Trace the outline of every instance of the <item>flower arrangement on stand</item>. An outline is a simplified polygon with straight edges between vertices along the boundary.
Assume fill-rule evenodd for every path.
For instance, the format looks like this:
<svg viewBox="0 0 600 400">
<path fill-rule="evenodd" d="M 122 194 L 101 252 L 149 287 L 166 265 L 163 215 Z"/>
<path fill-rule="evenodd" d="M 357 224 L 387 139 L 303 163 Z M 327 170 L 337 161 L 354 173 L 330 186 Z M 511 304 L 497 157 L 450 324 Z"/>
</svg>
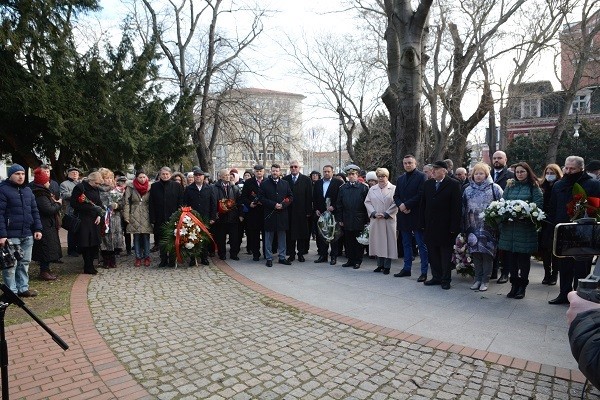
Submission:
<svg viewBox="0 0 600 400">
<path fill-rule="evenodd" d="M 576 182 L 573 187 L 572 196 L 572 200 L 567 205 L 567 212 L 572 222 L 573 221 L 584 217 L 594 218 L 600 222 L 600 198 L 587 196 L 587 194 L 581 185 Z"/>
<path fill-rule="evenodd" d="M 202 256 L 203 247 L 208 241 L 211 241 L 216 252 L 216 244 L 207 227 L 207 223 L 201 215 L 190 207 L 180 207 L 170 218 L 168 222 L 164 224 L 162 244 L 169 253 L 176 253 L 176 258 L 178 263 L 182 263 L 184 258 L 194 257 L 198 258 Z"/>
<path fill-rule="evenodd" d="M 480 216 L 484 219 L 486 223 L 492 227 L 497 228 L 499 224 L 505 221 L 519 221 L 530 220 L 535 226 L 537 231 L 541 230 L 542 222 L 546 217 L 546 214 L 534 203 L 521 200 L 509 200 L 501 199 L 496 201 L 492 201 Z"/>
<path fill-rule="evenodd" d="M 465 276 L 474 276 L 474 266 L 468 246 L 467 242 L 467 238 L 465 234 L 461 233 L 457 235 L 453 248 L 452 261 L 456 266 L 456 270 L 460 275 Z"/>
</svg>

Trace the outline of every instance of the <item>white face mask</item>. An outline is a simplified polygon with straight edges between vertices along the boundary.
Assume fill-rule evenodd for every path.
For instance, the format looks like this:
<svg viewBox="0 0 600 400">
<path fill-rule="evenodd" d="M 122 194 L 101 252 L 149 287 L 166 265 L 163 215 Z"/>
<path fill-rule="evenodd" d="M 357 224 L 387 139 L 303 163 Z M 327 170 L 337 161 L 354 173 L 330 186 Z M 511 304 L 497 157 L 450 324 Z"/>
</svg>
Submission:
<svg viewBox="0 0 600 400">
<path fill-rule="evenodd" d="M 592 178 L 597 180 L 600 179 L 596 174 L 589 172 L 586 173 Z"/>
<path fill-rule="evenodd" d="M 556 180 L 556 175 L 554 174 L 547 174 L 546 176 L 545 174 L 545 179 L 550 182 L 552 182 Z"/>
</svg>

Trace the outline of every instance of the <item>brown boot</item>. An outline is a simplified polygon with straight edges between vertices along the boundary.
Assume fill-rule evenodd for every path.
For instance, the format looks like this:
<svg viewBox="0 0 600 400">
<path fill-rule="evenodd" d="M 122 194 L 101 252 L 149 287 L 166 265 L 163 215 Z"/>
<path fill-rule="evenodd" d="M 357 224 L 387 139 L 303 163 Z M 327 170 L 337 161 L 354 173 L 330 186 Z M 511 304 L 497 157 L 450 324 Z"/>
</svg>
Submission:
<svg viewBox="0 0 600 400">
<path fill-rule="evenodd" d="M 57 277 L 53 275 L 48 271 L 41 271 L 40 274 L 39 278 L 44 281 L 53 281 L 57 279 Z"/>
</svg>

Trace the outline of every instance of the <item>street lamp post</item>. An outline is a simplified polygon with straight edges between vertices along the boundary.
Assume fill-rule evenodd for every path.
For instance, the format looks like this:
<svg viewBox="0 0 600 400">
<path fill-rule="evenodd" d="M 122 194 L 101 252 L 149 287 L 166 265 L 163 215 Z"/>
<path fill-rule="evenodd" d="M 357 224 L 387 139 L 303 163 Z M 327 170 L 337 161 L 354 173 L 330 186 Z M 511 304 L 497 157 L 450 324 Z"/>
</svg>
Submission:
<svg viewBox="0 0 600 400">
<path fill-rule="evenodd" d="M 343 116 L 341 107 L 338 107 L 339 119 L 339 131 L 338 152 L 338 172 L 342 172 L 342 157 L 341 155 L 342 149 L 341 145 L 342 141 L 342 131 L 344 123 L 344 118 Z"/>
<path fill-rule="evenodd" d="M 575 153 L 577 153 L 578 147 L 578 140 L 580 135 L 579 134 L 579 130 L 581 127 L 581 123 L 579 123 L 578 116 L 578 110 L 576 113 L 576 119 L 574 124 L 573 125 L 574 130 L 573 137 L 575 140 Z"/>
</svg>

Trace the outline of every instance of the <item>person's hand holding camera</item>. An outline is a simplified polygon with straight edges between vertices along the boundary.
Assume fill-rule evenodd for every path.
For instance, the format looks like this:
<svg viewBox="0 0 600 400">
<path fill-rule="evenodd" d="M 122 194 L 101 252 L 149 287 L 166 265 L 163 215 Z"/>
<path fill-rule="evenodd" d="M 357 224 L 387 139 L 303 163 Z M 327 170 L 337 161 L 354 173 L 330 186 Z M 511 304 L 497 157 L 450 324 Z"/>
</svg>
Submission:
<svg viewBox="0 0 600 400">
<path fill-rule="evenodd" d="M 595 303 L 584 299 L 578 296 L 576 291 L 572 291 L 567 296 L 570 303 L 570 306 L 567 312 L 567 317 L 569 325 L 571 324 L 578 314 L 591 310 L 600 310 L 600 304 Z"/>
</svg>

